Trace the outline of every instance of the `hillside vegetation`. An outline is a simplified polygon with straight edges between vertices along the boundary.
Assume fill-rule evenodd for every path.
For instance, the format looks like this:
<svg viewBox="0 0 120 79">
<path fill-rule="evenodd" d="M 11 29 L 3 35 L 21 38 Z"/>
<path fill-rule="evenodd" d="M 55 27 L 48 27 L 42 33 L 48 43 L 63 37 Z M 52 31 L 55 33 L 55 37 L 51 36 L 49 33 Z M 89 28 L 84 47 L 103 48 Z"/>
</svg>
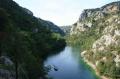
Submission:
<svg viewBox="0 0 120 79">
<path fill-rule="evenodd" d="M 19 6 L 18 4 L 11 0 L 0 0 L 0 75 L 0 79 L 45 79 L 46 77 L 45 78 L 46 71 L 44 70 L 43 61 L 47 56 L 55 52 L 56 51 L 61 50 L 65 45 L 65 40 L 60 36 L 64 33 L 62 31 L 62 34 L 57 31 L 56 33 L 51 27 L 53 27 L 52 24 L 49 24 L 45 22 L 47 21 L 43 21 L 34 16 L 33 17 L 33 13 L 27 9 L 24 8 Z M 59 28 L 55 26 L 55 27 L 59 29 Z"/>
<path fill-rule="evenodd" d="M 67 37 L 67 43 L 74 46 L 79 45 L 81 49 L 84 52 L 81 52 L 81 55 L 86 62 L 86 60 L 91 63 L 95 66 L 97 72 L 99 72 L 99 74 L 108 78 L 109 79 L 120 79 L 120 1 L 116 2 L 114 2 L 106 5 L 100 8 L 92 9 L 88 9 L 84 10 L 79 19 L 72 27 L 70 32 L 70 36 Z"/>
</svg>

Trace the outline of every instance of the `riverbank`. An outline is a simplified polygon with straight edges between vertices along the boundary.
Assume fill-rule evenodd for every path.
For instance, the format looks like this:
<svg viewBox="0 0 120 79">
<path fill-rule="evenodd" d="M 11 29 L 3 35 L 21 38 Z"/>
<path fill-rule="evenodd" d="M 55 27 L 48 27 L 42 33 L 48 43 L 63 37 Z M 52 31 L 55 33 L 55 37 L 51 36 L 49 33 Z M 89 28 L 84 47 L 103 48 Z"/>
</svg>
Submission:
<svg viewBox="0 0 120 79">
<path fill-rule="evenodd" d="M 55 79 L 97 79 L 97 77 L 95 73 L 92 73 L 94 72 L 90 70 L 83 61 L 80 55 L 80 50 L 78 46 L 78 48 L 76 47 L 66 46 L 64 50 L 60 52 L 57 53 L 57 54 L 47 57 L 46 61 L 44 61 L 44 65 L 47 66 L 51 65 L 56 67 L 54 68 L 56 69 L 52 68 L 48 73 L 48 76 Z M 56 70 L 57 67 L 57 72 Z"/>
<path fill-rule="evenodd" d="M 102 79 L 111 79 L 105 76 L 101 76 L 97 70 L 96 66 L 89 61 L 85 58 L 83 58 L 84 62 L 89 65 L 93 70 L 94 68 L 94 70 L 96 74 L 97 75 Z"/>
</svg>

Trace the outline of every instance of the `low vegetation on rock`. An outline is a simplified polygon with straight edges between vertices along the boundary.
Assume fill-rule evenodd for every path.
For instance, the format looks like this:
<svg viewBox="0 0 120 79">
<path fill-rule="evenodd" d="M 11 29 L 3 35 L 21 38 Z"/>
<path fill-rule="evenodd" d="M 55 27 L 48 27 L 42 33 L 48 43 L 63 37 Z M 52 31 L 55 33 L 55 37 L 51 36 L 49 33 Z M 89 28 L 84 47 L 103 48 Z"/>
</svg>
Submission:
<svg viewBox="0 0 120 79">
<path fill-rule="evenodd" d="M 100 75 L 104 76 L 110 79 L 119 79 L 120 77 L 120 1 L 116 2 L 114 2 L 106 5 L 100 8 L 92 9 L 88 9 L 84 10 L 80 17 L 78 21 L 73 25 L 72 26 L 70 34 L 70 36 L 67 36 L 67 40 L 68 44 L 73 45 L 80 45 L 80 47 L 83 52 L 81 52 L 83 59 L 87 60 L 93 64 L 96 68 Z"/>
</svg>

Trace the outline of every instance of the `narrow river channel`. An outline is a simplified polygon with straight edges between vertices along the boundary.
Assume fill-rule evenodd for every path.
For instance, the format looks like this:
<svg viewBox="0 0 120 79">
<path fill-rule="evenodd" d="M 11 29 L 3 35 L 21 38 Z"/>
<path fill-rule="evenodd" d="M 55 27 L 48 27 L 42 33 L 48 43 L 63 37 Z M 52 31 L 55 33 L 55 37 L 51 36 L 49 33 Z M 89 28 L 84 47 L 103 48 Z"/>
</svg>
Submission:
<svg viewBox="0 0 120 79">
<path fill-rule="evenodd" d="M 64 50 L 57 54 L 52 56 L 50 56 L 45 60 L 44 65 L 47 66 L 51 67 L 51 69 L 48 73 L 48 76 L 52 77 L 52 79 L 98 79 L 94 72 L 88 67 L 89 66 L 85 64 L 82 59 L 80 55 L 80 48 L 74 47 L 66 46 Z"/>
</svg>

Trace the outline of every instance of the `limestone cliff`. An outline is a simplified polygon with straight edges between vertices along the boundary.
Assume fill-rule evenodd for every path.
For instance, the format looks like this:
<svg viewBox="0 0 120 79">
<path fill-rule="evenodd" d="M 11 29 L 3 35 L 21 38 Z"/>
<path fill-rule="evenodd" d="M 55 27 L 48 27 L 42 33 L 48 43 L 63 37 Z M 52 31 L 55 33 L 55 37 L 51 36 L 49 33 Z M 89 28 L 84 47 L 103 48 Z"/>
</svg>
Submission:
<svg viewBox="0 0 120 79">
<path fill-rule="evenodd" d="M 69 25 L 70 26 L 62 26 L 60 27 L 64 32 L 67 36 L 68 35 L 70 34 L 70 29 L 73 27 Z"/>
<path fill-rule="evenodd" d="M 82 48 L 83 46 L 83 51 L 81 54 L 82 58 L 90 62 L 95 66 L 96 70 L 99 74 L 108 78 L 109 79 L 120 79 L 120 1 L 117 2 L 114 2 L 106 5 L 100 8 L 92 9 L 88 9 L 84 10 L 79 19 L 74 25 L 72 25 L 71 31 L 70 33 L 71 37 L 69 41 L 71 41 L 71 39 L 75 41 L 77 37 L 77 44 L 80 44 Z"/>
<path fill-rule="evenodd" d="M 100 8 L 90 9 L 85 9 L 80 16 L 78 21 L 74 24 L 72 25 L 71 34 L 72 36 L 72 34 L 76 34 L 77 31 L 78 33 L 82 31 L 84 31 L 91 27 L 92 27 L 94 22 L 106 17 L 107 15 L 116 14 L 120 11 L 120 1 L 117 2 L 114 2 L 106 5 Z"/>
</svg>

